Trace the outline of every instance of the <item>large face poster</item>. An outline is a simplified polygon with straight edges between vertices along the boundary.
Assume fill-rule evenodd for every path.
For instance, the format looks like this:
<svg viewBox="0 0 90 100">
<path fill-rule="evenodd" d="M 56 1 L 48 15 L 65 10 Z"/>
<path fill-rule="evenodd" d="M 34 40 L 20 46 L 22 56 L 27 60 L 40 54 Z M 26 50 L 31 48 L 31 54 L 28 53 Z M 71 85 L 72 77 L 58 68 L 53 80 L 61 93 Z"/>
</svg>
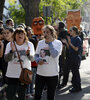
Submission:
<svg viewBox="0 0 90 100">
<path fill-rule="evenodd" d="M 68 12 L 66 20 L 68 32 L 70 29 L 70 27 L 75 26 L 77 26 L 78 29 L 80 29 L 81 18 L 80 14 L 80 10 L 72 10 L 68 11 Z"/>
<path fill-rule="evenodd" d="M 35 35 L 41 35 L 42 33 L 42 28 L 44 25 L 44 19 L 41 17 L 37 17 L 33 19 L 32 24 L 32 28 L 34 32 Z"/>
<path fill-rule="evenodd" d="M 42 59 L 46 65 L 47 64 L 49 63 L 50 53 L 49 48 L 44 48 L 40 50 L 40 56 L 39 54 L 40 58 L 41 59 Z"/>
</svg>

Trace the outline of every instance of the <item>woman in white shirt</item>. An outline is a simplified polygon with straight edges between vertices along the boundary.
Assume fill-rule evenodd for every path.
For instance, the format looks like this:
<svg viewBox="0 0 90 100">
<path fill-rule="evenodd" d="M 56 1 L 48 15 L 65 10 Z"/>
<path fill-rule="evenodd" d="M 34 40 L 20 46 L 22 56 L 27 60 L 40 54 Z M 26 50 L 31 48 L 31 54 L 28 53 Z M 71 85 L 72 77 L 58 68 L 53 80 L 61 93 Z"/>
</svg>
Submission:
<svg viewBox="0 0 90 100">
<path fill-rule="evenodd" d="M 44 26 L 42 30 L 43 32 L 44 38 L 46 39 L 39 41 L 39 42 L 36 49 L 35 59 L 38 64 L 37 71 L 36 79 L 35 88 L 35 96 L 34 100 L 41 100 L 41 97 L 43 89 L 46 83 L 47 89 L 47 99 L 50 100 L 54 100 L 56 86 L 58 81 L 59 67 L 58 63 L 58 59 L 61 54 L 62 50 L 62 45 L 61 41 L 57 40 L 56 37 L 55 29 L 50 25 L 45 25 L 47 26 Z M 44 57 L 41 56 L 44 55 Z M 43 53 L 42 51 L 43 49 Z"/>
<path fill-rule="evenodd" d="M 33 60 L 35 52 L 34 51 L 34 47 L 32 43 L 28 41 L 28 38 L 27 38 L 25 30 L 22 28 L 17 28 L 14 33 L 13 36 L 13 40 L 15 43 L 15 45 L 14 44 L 13 42 L 9 42 L 6 47 L 5 56 L 4 58 L 6 59 L 4 60 L 8 62 L 7 72 L 6 73 L 8 88 L 7 86 L 7 100 L 13 100 L 15 99 L 15 95 L 16 95 L 18 89 L 18 92 L 19 100 L 25 100 L 25 94 L 26 88 L 26 84 L 24 84 L 24 85 L 20 83 L 19 79 L 21 71 L 20 63 L 18 57 L 15 47 L 15 46 L 16 45 L 18 52 L 19 52 L 23 67 L 28 69 L 31 70 L 31 60 Z"/>
</svg>

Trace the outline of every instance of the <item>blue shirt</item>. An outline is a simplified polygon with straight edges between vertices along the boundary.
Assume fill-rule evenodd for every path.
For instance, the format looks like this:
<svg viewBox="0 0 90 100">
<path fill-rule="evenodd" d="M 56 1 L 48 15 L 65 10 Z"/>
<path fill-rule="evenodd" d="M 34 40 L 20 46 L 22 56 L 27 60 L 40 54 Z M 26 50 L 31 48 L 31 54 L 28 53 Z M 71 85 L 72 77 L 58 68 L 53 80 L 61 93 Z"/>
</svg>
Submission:
<svg viewBox="0 0 90 100">
<path fill-rule="evenodd" d="M 74 37 L 71 37 L 71 43 L 76 47 L 78 47 L 78 51 L 75 51 L 71 46 L 69 49 L 69 58 L 72 62 L 75 61 L 73 62 L 77 61 L 80 61 L 81 60 L 82 48 L 82 41 L 80 37 L 78 36 Z"/>
</svg>

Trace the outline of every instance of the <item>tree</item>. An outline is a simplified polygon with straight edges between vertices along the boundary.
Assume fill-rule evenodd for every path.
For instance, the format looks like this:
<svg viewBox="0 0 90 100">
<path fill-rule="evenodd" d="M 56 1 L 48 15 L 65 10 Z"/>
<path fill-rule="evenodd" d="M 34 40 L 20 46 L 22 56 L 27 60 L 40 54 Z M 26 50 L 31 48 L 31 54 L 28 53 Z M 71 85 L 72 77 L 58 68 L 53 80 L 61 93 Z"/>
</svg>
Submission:
<svg viewBox="0 0 90 100">
<path fill-rule="evenodd" d="M 38 17 L 39 15 L 39 6 L 40 0 L 19 0 L 21 4 L 25 11 L 25 24 L 27 25 L 31 25 L 32 21 L 34 18 L 34 17 Z"/>
<path fill-rule="evenodd" d="M 5 0 L 0 0 L 0 20 L 2 20 L 3 16 L 3 11 Z"/>
<path fill-rule="evenodd" d="M 16 24 L 18 24 L 18 25 L 22 23 L 25 23 L 25 12 L 22 6 L 20 5 L 15 6 L 15 4 L 13 5 L 10 7 L 9 6 L 10 14 L 10 15 Z"/>
<path fill-rule="evenodd" d="M 41 7 L 46 6 L 51 6 L 52 14 L 54 19 L 59 18 L 61 20 L 65 18 L 67 14 L 67 10 L 75 9 L 79 9 L 82 4 L 86 1 L 88 0 L 41 0 L 40 5 L 39 4 L 41 15 L 43 11 L 42 9 L 44 9 Z"/>
<path fill-rule="evenodd" d="M 26 24 L 26 25 L 30 25 L 31 26 L 33 18 L 35 17 L 42 16 L 46 21 L 46 19 L 43 15 L 43 6 L 51 6 L 51 12 L 53 13 L 50 15 L 54 17 L 52 17 L 53 19 L 60 18 L 58 19 L 62 20 L 66 17 L 67 13 L 67 10 L 75 9 L 79 9 L 82 4 L 83 6 L 83 3 L 87 0 L 78 0 L 78 3 L 77 0 L 19 0 L 21 4 L 17 6 L 15 4 L 17 0 L 9 0 L 11 7 L 10 9 L 11 15 L 15 22 L 18 24 L 22 23 L 22 22 Z M 48 17 L 48 22 L 50 25 L 51 21 L 51 17 Z"/>
</svg>

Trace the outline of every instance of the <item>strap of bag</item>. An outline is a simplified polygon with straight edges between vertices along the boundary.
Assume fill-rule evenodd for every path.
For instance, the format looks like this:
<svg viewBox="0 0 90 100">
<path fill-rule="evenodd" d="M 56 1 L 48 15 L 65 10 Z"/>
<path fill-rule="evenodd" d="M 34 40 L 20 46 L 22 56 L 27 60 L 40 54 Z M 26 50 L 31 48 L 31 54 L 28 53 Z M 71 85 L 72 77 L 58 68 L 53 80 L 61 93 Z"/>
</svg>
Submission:
<svg viewBox="0 0 90 100">
<path fill-rule="evenodd" d="M 21 67 L 22 70 L 23 68 L 22 64 L 19 53 L 16 46 L 15 41 L 13 41 L 15 46 L 15 47 L 18 57 Z"/>
</svg>

